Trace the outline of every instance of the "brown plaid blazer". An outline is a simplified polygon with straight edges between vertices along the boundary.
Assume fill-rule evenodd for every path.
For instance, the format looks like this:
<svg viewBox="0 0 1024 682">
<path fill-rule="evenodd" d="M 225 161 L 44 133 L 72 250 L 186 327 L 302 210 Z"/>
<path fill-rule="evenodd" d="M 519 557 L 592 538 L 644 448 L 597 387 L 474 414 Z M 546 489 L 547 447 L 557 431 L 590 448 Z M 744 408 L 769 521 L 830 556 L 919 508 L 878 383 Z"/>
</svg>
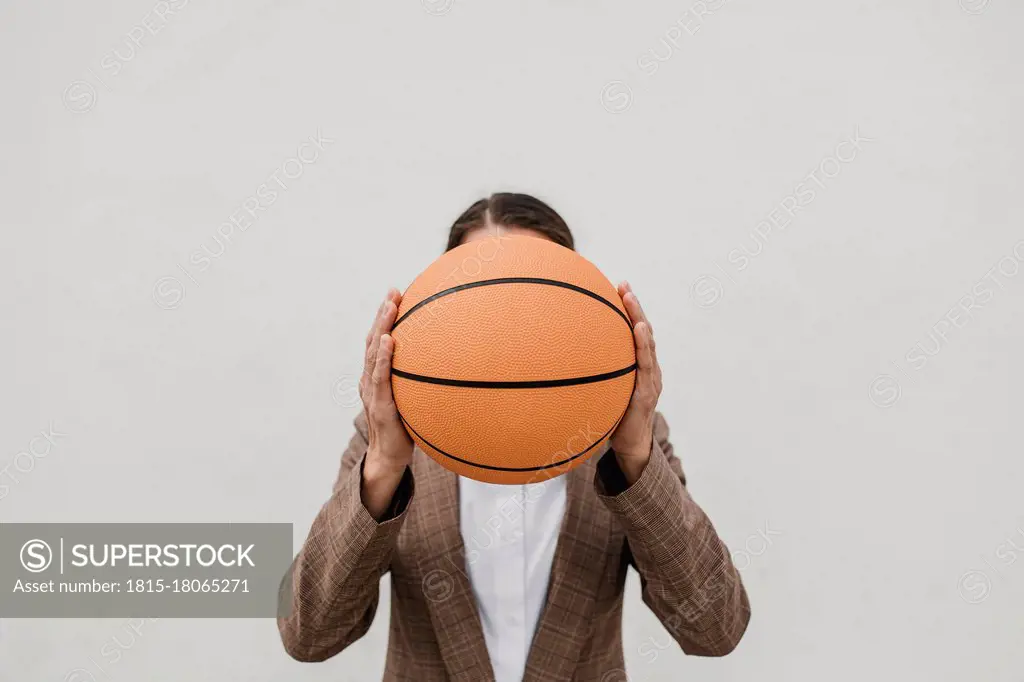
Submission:
<svg viewBox="0 0 1024 682">
<path fill-rule="evenodd" d="M 668 439 L 668 427 L 660 413 L 656 416 L 653 453 L 640 478 L 628 489 L 607 444 L 587 462 L 568 473 L 566 510 L 556 548 L 547 596 L 528 658 L 523 682 L 617 682 L 625 677 L 621 627 L 624 581 L 630 564 L 640 573 L 643 599 L 687 655 L 722 656 L 733 650 L 746 629 L 750 613 L 748 598 L 727 550 L 707 517 L 689 495 L 681 465 Z M 388 518 L 378 523 L 363 506 L 360 495 L 362 463 L 367 447 L 367 427 L 364 413 L 355 418 L 356 431 L 342 457 L 341 469 L 332 495 L 320 511 L 282 589 L 283 605 L 278 625 L 286 651 L 299 661 L 325 661 L 366 634 L 375 616 L 381 575 L 391 572 L 391 615 L 384 681 L 493 682 L 494 678 L 469 580 L 459 524 L 457 477 L 417 449 Z"/>
</svg>

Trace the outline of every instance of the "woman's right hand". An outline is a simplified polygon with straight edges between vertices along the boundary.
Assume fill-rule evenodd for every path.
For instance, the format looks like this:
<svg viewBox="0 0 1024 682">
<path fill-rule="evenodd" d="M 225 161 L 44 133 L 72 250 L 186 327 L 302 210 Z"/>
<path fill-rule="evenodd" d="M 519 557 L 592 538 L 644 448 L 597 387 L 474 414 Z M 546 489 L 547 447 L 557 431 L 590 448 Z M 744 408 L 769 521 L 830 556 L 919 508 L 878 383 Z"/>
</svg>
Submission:
<svg viewBox="0 0 1024 682">
<path fill-rule="evenodd" d="M 391 383 L 391 362 L 394 349 L 394 340 L 390 335 L 402 296 L 396 289 L 390 289 L 367 336 L 363 371 L 359 384 L 359 392 L 368 421 L 368 448 L 363 468 L 362 500 L 367 509 L 378 520 L 388 507 L 407 466 L 411 464 L 414 445 L 401 421 L 393 397 Z"/>
</svg>

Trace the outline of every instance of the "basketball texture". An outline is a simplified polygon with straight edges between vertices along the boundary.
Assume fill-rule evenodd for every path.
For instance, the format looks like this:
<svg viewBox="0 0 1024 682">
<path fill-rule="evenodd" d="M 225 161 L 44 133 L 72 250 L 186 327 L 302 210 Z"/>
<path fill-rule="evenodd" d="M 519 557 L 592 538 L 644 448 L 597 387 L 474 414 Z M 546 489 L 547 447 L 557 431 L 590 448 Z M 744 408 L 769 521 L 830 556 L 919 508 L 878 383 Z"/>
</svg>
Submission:
<svg viewBox="0 0 1024 682">
<path fill-rule="evenodd" d="M 511 484 L 538 482 L 557 476 L 585 462 L 608 439 L 624 413 L 633 392 L 636 368 L 632 326 L 616 289 L 597 268 L 574 251 L 540 238 L 496 234 L 449 250 L 422 273 L 404 293 L 392 334 L 395 344 L 391 378 L 395 402 L 406 429 L 421 450 L 455 473 L 484 482 Z"/>
</svg>

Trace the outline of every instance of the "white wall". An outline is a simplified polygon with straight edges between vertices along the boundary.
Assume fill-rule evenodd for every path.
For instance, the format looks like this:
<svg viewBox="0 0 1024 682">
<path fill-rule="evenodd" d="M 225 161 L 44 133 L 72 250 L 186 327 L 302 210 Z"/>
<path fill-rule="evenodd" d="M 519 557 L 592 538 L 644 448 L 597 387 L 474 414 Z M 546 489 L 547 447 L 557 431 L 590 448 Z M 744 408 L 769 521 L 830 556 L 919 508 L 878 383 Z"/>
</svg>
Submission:
<svg viewBox="0 0 1024 682">
<path fill-rule="evenodd" d="M 1020 682 L 1024 564 L 1008 552 L 1008 538 L 1023 548 L 1024 274 L 1013 276 L 1024 260 L 1021 5 L 1011 0 L 708 2 L 699 20 L 684 2 L 426 0 L 422 3 L 194 0 L 158 20 L 150 0 L 53 3 L 7 0 L 0 5 L 2 257 L 0 296 L 3 307 L 0 464 L 19 477 L 0 503 L 2 521 L 292 521 L 298 546 L 329 490 L 355 411 L 351 400 L 367 324 L 388 286 L 404 287 L 442 249 L 447 225 L 472 199 L 504 188 L 534 192 L 562 211 L 578 235 L 580 250 L 614 279 L 631 279 L 656 328 L 666 387 L 662 402 L 695 494 L 737 555 L 753 603 L 753 623 L 738 651 L 723 660 L 696 660 L 664 646 L 668 636 L 640 602 L 635 578 L 628 586 L 625 643 L 631 680 L 917 680 Z M 366 639 L 328 663 L 304 667 L 285 657 L 272 621 L 155 621 L 116 664 L 97 671 L 101 648 L 127 626 L 120 620 L 5 620 L 0 623 L 0 678 L 7 680 L 95 680 L 371 680 L 382 671 L 387 619 L 380 617 Z M 333 141 L 204 272 L 188 260 L 317 130 Z M 735 249 L 756 250 L 752 232 L 802 183 L 817 190 L 785 229 L 774 228 L 744 269 Z M 50 424 L 62 435 L 47 457 L 11 463 Z M 867 140 L 843 163 L 827 160 L 858 130 Z M 969 315 L 950 310 L 968 294 Z M 126 34 L 142 39 L 129 59 Z"/>
</svg>

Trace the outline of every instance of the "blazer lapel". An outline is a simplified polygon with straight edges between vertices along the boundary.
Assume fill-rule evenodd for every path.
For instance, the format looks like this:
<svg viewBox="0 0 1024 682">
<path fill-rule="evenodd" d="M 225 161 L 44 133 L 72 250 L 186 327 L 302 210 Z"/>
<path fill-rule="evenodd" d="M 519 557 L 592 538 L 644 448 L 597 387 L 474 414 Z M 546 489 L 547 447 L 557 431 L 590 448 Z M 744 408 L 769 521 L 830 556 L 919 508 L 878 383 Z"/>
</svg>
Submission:
<svg viewBox="0 0 1024 682">
<path fill-rule="evenodd" d="M 609 527 L 595 522 L 598 510 L 593 507 L 598 502 L 591 492 L 597 461 L 607 448 L 603 447 L 584 464 L 568 472 L 566 509 L 556 547 L 549 584 L 548 597 L 537 627 L 528 658 L 523 682 L 548 682 L 572 679 L 580 652 L 589 637 L 590 617 L 603 573 Z"/>
<path fill-rule="evenodd" d="M 449 677 L 454 682 L 494 682 L 494 676 L 487 650 L 477 607 L 465 565 L 465 554 L 460 527 L 457 475 L 443 468 L 424 454 L 417 453 L 422 459 L 424 476 L 417 476 L 416 506 L 419 523 L 417 533 L 425 549 L 420 566 L 424 593 L 433 627 Z"/>
</svg>

